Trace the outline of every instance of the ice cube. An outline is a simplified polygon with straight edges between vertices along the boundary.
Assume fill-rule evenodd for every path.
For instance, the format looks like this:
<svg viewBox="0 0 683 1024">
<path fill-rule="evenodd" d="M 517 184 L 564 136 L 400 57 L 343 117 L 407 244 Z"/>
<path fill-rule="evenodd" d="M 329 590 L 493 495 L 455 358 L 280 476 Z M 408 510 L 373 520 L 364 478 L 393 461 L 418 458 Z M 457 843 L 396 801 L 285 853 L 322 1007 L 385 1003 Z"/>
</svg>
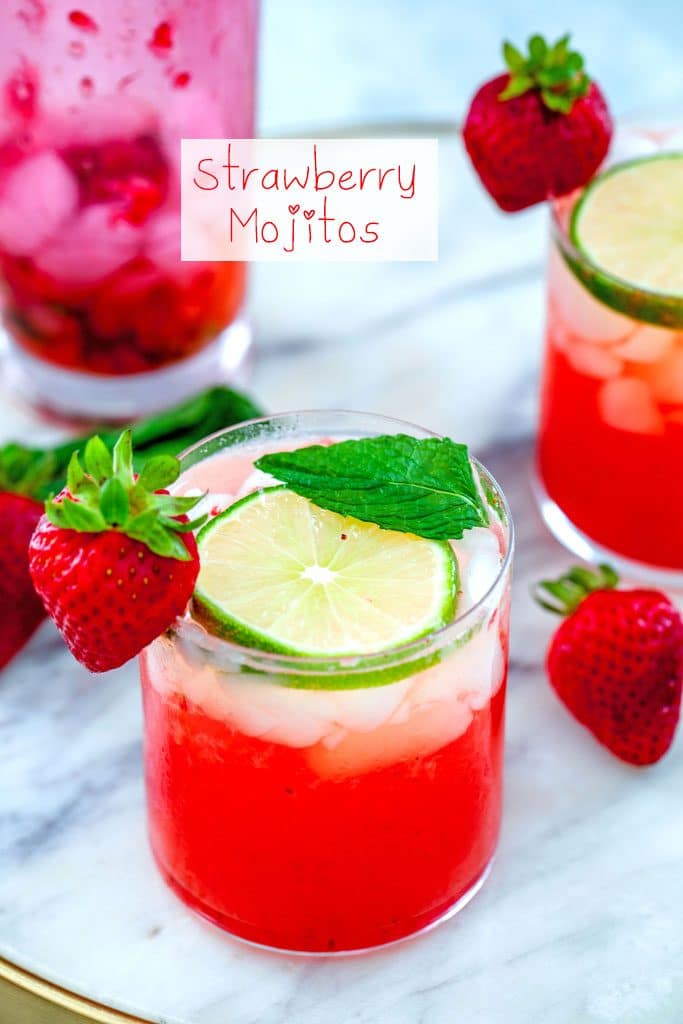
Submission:
<svg viewBox="0 0 683 1024">
<path fill-rule="evenodd" d="M 574 340 L 573 336 L 559 319 L 556 312 L 551 311 L 549 316 L 548 339 L 549 344 L 553 346 L 561 352 L 565 352 Z"/>
<path fill-rule="evenodd" d="M 675 332 L 668 329 L 655 326 L 648 325 L 640 327 L 625 341 L 617 345 L 612 351 L 626 361 L 641 363 L 654 363 L 665 356 L 674 343 L 677 336 Z"/>
<path fill-rule="evenodd" d="M 612 350 L 585 342 L 576 342 L 567 349 L 566 354 L 567 358 L 574 369 L 581 374 L 598 379 L 607 379 L 617 377 L 623 369 L 623 361 L 614 354 Z"/>
<path fill-rule="evenodd" d="M 566 329 L 588 342 L 598 345 L 608 345 L 625 339 L 635 328 L 631 320 L 614 311 L 596 299 L 574 275 L 567 266 L 557 249 L 553 247 L 549 261 L 549 286 L 553 302 Z"/>
<path fill-rule="evenodd" d="M 387 685 L 361 689 L 330 692 L 330 711 L 336 724 L 350 731 L 370 732 L 391 719 L 411 687 L 412 677 Z"/>
<path fill-rule="evenodd" d="M 645 377 L 651 388 L 655 399 L 666 404 L 683 404 L 683 348 L 675 347 L 662 360 L 647 369 Z"/>
<path fill-rule="evenodd" d="M 162 131 L 162 141 L 164 152 L 170 168 L 169 184 L 171 198 L 177 200 L 179 193 L 181 177 L 181 148 L 179 140 L 183 138 L 224 138 L 226 134 L 226 117 L 218 103 L 202 87 L 196 86 L 190 88 L 173 91 L 164 103 L 164 125 Z M 249 133 L 241 135 L 232 130 L 232 138 L 249 137 Z"/>
<path fill-rule="evenodd" d="M 501 562 L 500 542 L 493 531 L 486 527 L 476 527 L 464 532 L 462 539 L 450 542 L 457 558 L 460 575 L 461 595 L 458 607 L 458 614 L 462 614 L 483 598 L 495 581 Z"/>
<path fill-rule="evenodd" d="M 143 243 L 145 255 L 159 268 L 177 273 L 181 272 L 184 268 L 181 262 L 180 243 L 180 221 L 177 212 L 167 212 L 151 217 L 146 226 Z M 193 264 L 187 264 L 188 272 L 195 269 Z"/>
<path fill-rule="evenodd" d="M 489 631 L 484 621 L 478 630 L 450 655 L 446 655 L 442 661 L 414 678 L 414 686 L 410 698 L 414 707 L 437 703 L 447 704 L 456 700 L 469 702 L 472 695 L 476 695 L 477 706 L 482 707 L 498 681 L 493 669 L 496 658 L 496 650 L 500 645 L 497 630 Z"/>
<path fill-rule="evenodd" d="M 367 772 L 437 750 L 460 736 L 467 730 L 476 712 L 486 705 L 504 678 L 504 657 L 497 630 L 487 630 L 485 626 L 470 641 L 442 661 L 405 681 L 411 688 L 392 717 L 377 725 L 371 733 L 358 728 L 349 730 L 344 737 L 332 732 L 320 745 L 312 747 L 307 753 L 311 767 L 323 777 L 342 777 Z"/>
<path fill-rule="evenodd" d="M 46 119 L 38 129 L 47 144 L 55 148 L 61 148 L 74 145 L 82 146 L 99 144 L 112 140 L 132 138 L 142 135 L 155 135 L 158 130 L 159 118 L 157 109 L 136 97 L 119 94 L 94 98 L 89 98 L 87 102 Z"/>
<path fill-rule="evenodd" d="M 0 246 L 15 255 L 31 255 L 49 240 L 58 234 L 62 226 L 74 213 L 78 200 L 78 187 L 74 178 L 64 163 L 54 152 L 46 151 L 33 156 L 19 163 L 8 175 L 0 196 Z"/>
<path fill-rule="evenodd" d="M 254 469 L 246 479 L 240 488 L 238 494 L 238 499 L 257 490 L 277 486 L 280 482 L 272 475 L 258 469 Z"/>
<path fill-rule="evenodd" d="M 607 424 L 618 429 L 637 433 L 658 435 L 664 431 L 664 420 L 645 381 L 633 378 L 623 378 L 608 381 L 604 384 L 598 396 L 598 404 L 601 416 Z"/>
<path fill-rule="evenodd" d="M 329 705 L 330 692 L 324 691 L 294 689 L 257 679 L 234 675 L 226 675 L 223 680 L 226 699 L 229 703 L 231 721 L 238 730 L 252 736 L 256 735 L 295 748 L 303 748 L 316 744 L 335 729 Z"/>
<path fill-rule="evenodd" d="M 106 204 L 98 204 L 87 207 L 62 230 L 59 236 L 42 247 L 35 255 L 36 262 L 40 269 L 59 280 L 82 284 L 90 284 L 107 277 L 125 264 L 137 254 L 140 244 L 140 231 L 113 214 L 111 207 Z"/>
</svg>

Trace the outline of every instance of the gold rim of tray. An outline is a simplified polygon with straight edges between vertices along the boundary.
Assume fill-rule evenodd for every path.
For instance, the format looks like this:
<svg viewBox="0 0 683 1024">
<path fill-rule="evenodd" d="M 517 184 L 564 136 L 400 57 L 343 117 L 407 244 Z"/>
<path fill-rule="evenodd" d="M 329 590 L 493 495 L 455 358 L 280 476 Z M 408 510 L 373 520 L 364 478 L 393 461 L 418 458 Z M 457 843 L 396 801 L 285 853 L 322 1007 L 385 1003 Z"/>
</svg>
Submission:
<svg viewBox="0 0 683 1024">
<path fill-rule="evenodd" d="M 14 1007 L 14 1016 L 5 1019 L 34 1022 L 38 1024 L 101 1024 L 153 1024 L 149 1018 L 144 1018 L 107 1007 L 95 1001 L 71 992 L 36 975 L 0 957 L 0 1004 L 7 1009 Z"/>
</svg>

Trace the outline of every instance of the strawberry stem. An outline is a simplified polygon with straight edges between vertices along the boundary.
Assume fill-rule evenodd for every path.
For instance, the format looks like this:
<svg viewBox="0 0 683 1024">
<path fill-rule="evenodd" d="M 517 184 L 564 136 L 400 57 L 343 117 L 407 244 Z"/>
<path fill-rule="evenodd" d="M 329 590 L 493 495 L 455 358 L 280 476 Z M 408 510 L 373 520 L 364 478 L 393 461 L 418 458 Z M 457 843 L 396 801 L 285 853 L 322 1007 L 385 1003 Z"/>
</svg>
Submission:
<svg viewBox="0 0 683 1024">
<path fill-rule="evenodd" d="M 609 564 L 601 563 L 595 571 L 577 565 L 556 580 L 542 580 L 533 587 L 532 594 L 537 603 L 546 610 L 564 617 L 571 615 L 590 593 L 600 590 L 614 589 L 619 581 L 618 575 Z"/>
<path fill-rule="evenodd" d="M 207 516 L 190 521 L 185 518 L 203 496 L 184 497 L 165 493 L 163 489 L 175 482 L 180 472 L 180 463 L 175 457 L 168 455 L 155 455 L 143 466 L 138 477 L 133 470 L 133 451 L 130 429 L 120 435 L 111 453 L 99 436 L 91 437 L 85 446 L 82 465 L 77 451 L 72 456 L 67 471 L 67 492 L 46 501 L 46 513 L 52 524 L 65 529 L 93 533 L 117 531 L 143 543 L 157 555 L 187 561 L 191 556 L 180 535 L 201 527 Z"/>
<path fill-rule="evenodd" d="M 563 35 L 556 43 L 551 45 L 539 34 L 530 37 L 528 44 L 528 54 L 524 55 L 508 41 L 503 42 L 503 56 L 510 73 L 507 85 L 499 95 L 500 101 L 507 101 L 531 91 L 537 91 L 544 105 L 554 113 L 569 114 L 576 100 L 587 94 L 591 81 L 584 69 L 584 61 L 581 54 L 569 48 L 570 34 Z"/>
</svg>

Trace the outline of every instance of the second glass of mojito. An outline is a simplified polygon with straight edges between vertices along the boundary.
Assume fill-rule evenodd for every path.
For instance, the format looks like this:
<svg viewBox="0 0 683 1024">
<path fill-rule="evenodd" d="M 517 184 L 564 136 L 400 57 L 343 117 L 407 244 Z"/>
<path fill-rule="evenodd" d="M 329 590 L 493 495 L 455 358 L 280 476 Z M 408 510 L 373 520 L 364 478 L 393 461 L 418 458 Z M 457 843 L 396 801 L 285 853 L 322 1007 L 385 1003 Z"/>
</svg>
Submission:
<svg viewBox="0 0 683 1024">
<path fill-rule="evenodd" d="M 678 511 L 683 504 L 683 238 L 683 213 L 679 202 L 683 189 L 683 153 L 672 150 L 670 134 L 653 132 L 640 135 L 641 156 L 612 166 L 579 192 L 554 203 L 548 275 L 547 339 L 538 452 L 538 488 L 543 515 L 554 534 L 579 556 L 589 560 L 611 560 L 635 575 L 673 585 L 683 584 L 683 532 Z"/>
<path fill-rule="evenodd" d="M 470 464 L 488 524 L 467 530 L 457 541 L 432 541 L 321 509 L 253 467 L 260 455 L 355 439 L 399 434 L 423 439 L 433 435 L 407 424 L 363 414 L 310 412 L 273 417 L 232 428 L 187 451 L 175 490 L 182 494 L 204 491 L 210 519 L 199 536 L 202 567 L 191 611 L 141 655 L 150 836 L 156 860 L 166 881 L 188 905 L 232 934 L 266 947 L 319 954 L 364 950 L 412 935 L 453 914 L 473 896 L 487 876 L 496 846 L 501 820 L 504 700 L 508 652 L 508 616 L 512 537 L 506 501 L 492 477 L 476 462 Z"/>
<path fill-rule="evenodd" d="M 7 0 L 0 12 L 0 259 L 4 324 L 11 355 L 8 365 L 17 383 L 34 402 L 78 418 L 128 420 L 174 403 L 238 371 L 248 350 L 249 335 L 241 319 L 247 272 L 242 263 L 180 262 L 180 146 L 182 137 L 250 137 L 253 133 L 258 0 L 195 0 L 191 3 L 86 0 L 79 6 L 59 0 L 46 4 Z"/>
</svg>

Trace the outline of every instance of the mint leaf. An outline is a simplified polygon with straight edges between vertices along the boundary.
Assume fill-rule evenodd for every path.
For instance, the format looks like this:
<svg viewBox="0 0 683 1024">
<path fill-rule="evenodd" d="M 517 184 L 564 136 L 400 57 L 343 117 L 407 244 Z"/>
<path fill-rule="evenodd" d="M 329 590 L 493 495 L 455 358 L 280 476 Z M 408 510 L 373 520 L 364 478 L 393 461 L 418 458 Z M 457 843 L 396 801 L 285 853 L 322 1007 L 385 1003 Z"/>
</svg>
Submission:
<svg viewBox="0 0 683 1024">
<path fill-rule="evenodd" d="M 323 508 L 392 529 L 438 540 L 459 539 L 466 529 L 488 524 L 488 514 L 475 478 L 467 447 L 447 439 L 419 439 L 399 434 L 341 442 L 327 447 L 319 445 L 265 455 L 255 462 L 256 467 L 272 475 L 297 493 Z"/>
<path fill-rule="evenodd" d="M 20 494 L 32 498 L 38 498 L 44 487 L 49 486 L 54 470 L 54 459 L 51 453 L 28 449 L 15 443 L 8 443 L 0 448 L 0 491 Z"/>
</svg>

